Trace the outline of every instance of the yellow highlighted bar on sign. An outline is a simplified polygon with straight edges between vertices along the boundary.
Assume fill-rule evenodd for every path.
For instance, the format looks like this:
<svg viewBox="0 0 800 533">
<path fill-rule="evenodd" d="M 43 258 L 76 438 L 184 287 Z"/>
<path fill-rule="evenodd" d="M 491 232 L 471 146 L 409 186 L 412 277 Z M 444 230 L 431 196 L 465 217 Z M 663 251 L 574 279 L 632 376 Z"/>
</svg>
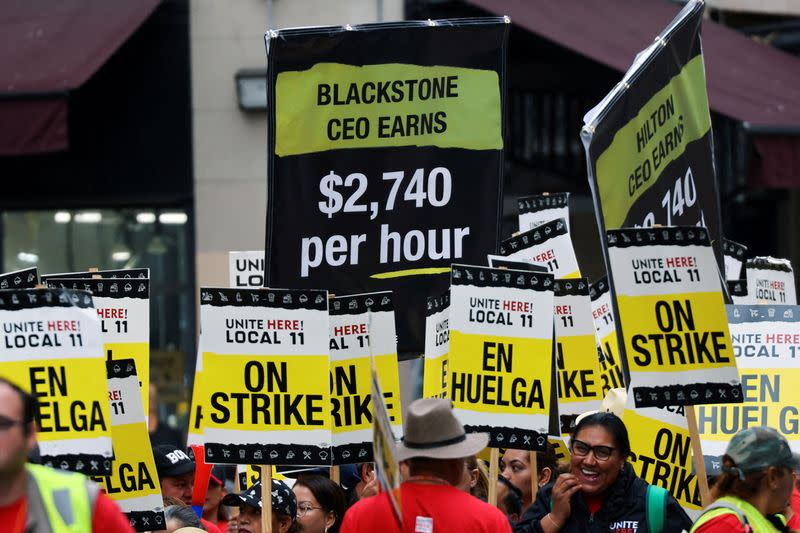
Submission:
<svg viewBox="0 0 800 533">
<path fill-rule="evenodd" d="M 430 268 L 408 269 L 391 272 L 379 273 L 371 275 L 370 277 L 376 279 L 386 279 L 422 275 L 429 275 L 447 273 L 452 269 L 449 267 L 428 267 Z"/>
</svg>

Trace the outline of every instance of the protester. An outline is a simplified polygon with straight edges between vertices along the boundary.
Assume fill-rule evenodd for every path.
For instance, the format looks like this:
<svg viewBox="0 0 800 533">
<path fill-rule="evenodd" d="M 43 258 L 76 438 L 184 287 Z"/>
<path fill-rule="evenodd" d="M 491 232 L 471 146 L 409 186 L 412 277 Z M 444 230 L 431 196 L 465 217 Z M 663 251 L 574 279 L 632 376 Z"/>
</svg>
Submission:
<svg viewBox="0 0 800 533">
<path fill-rule="evenodd" d="M 473 455 L 464 459 L 464 464 L 461 481 L 455 486 L 459 489 L 475 496 L 475 492 L 480 492 L 480 488 L 477 489 L 480 477 L 480 472 L 477 461 L 477 456 Z M 486 500 L 485 493 L 482 499 Z"/>
<path fill-rule="evenodd" d="M 620 418 L 612 413 L 598 412 L 581 419 L 572 433 L 570 444 L 571 458 L 570 471 L 559 476 L 557 480 L 540 489 L 534 503 L 514 528 L 515 532 L 537 532 L 552 533 L 558 531 L 572 532 L 629 530 L 634 523 L 640 531 L 654 532 L 654 524 L 662 522 L 664 532 L 678 532 L 691 527 L 691 521 L 675 499 L 663 489 L 650 486 L 636 475 L 628 460 L 631 452 L 627 429 Z M 646 505 L 652 489 L 656 495 L 663 494 L 663 507 Z"/>
<path fill-rule="evenodd" d="M 532 475 L 530 457 L 530 450 L 507 449 L 500 461 L 500 475 L 510 481 L 522 494 L 522 512 L 526 511 L 531 504 L 534 496 L 532 488 Z M 546 452 L 536 452 L 537 461 L 538 487 L 542 487 L 556 480 L 557 460 L 554 447 L 548 442 Z"/>
<path fill-rule="evenodd" d="M 353 487 L 343 487 L 345 490 L 347 505 L 348 508 L 360 499 L 375 495 L 379 492 L 377 476 L 375 474 L 374 463 L 363 463 L 356 465 L 356 475 L 359 479 Z"/>
<path fill-rule="evenodd" d="M 66 531 L 77 533 L 106 532 L 134 533 L 128 520 L 113 501 L 100 491 L 99 487 L 80 474 L 70 473 L 28 463 L 27 458 L 36 445 L 36 428 L 34 417 L 37 407 L 36 399 L 18 386 L 4 378 L 0 377 L 0 518 L 1 530 L 7 533 L 38 533 Z"/>
<path fill-rule="evenodd" d="M 227 529 L 228 514 L 227 507 L 221 504 L 222 500 L 227 493 L 225 486 L 225 467 L 222 465 L 215 465 L 212 469 L 207 490 L 205 503 L 203 509 L 203 519 L 217 526 L 220 531 L 224 533 Z"/>
<path fill-rule="evenodd" d="M 404 438 L 397 448 L 397 459 L 407 463 L 410 477 L 401 484 L 398 495 L 403 519 L 412 529 L 407 530 L 465 533 L 482 532 L 510 532 L 510 526 L 504 515 L 496 508 L 456 488 L 463 476 L 465 458 L 478 452 L 488 445 L 488 434 L 465 434 L 463 427 L 454 415 L 449 400 L 425 397 L 409 404 L 405 419 Z M 365 532 L 400 532 L 387 493 L 383 492 L 377 496 L 361 500 L 348 510 L 341 529 L 342 533 Z"/>
<path fill-rule="evenodd" d="M 159 403 L 157 386 L 151 382 L 149 386 L 149 397 L 148 428 L 151 446 L 162 445 L 169 445 L 179 449 L 185 441 L 180 431 L 171 427 L 159 417 Z"/>
<path fill-rule="evenodd" d="M 794 484 L 790 499 L 790 504 L 787 510 L 786 519 L 787 517 L 787 527 L 791 530 L 800 530 L 800 489 L 800 474 L 797 469 L 793 472 Z"/>
<path fill-rule="evenodd" d="M 497 506 L 499 510 L 508 517 L 509 521 L 512 525 L 518 522 L 522 512 L 522 494 L 520 490 L 512 484 L 509 480 L 502 476 L 499 476 L 497 482 Z"/>
<path fill-rule="evenodd" d="M 772 428 L 756 427 L 739 431 L 729 443 L 722 461 L 722 471 L 712 489 L 712 496 L 715 500 L 704 512 L 692 528 L 692 533 L 714 533 L 721 532 L 742 533 L 751 531 L 765 533 L 788 530 L 782 513 L 789 504 L 794 481 L 793 470 L 800 466 L 800 456 L 793 454 L 785 438 Z"/>
<path fill-rule="evenodd" d="M 157 473 L 163 497 L 177 498 L 187 505 L 191 505 L 195 474 L 195 461 L 184 451 L 174 446 L 165 444 L 153 446 L 153 454 Z M 211 522 L 201 518 L 201 522 L 204 528 L 211 533 L 217 533 L 221 530 Z"/>
<path fill-rule="evenodd" d="M 227 506 L 238 507 L 240 512 L 228 522 L 228 533 L 262 533 L 262 515 L 261 482 L 257 481 L 248 489 L 238 494 L 229 494 L 224 497 L 222 503 Z M 297 503 L 293 492 L 283 481 L 272 479 L 272 489 L 271 493 L 272 507 L 272 533 L 297 533 Z"/>
<path fill-rule="evenodd" d="M 315 474 L 301 474 L 297 479 L 293 487 L 293 491 L 297 500 L 297 514 L 298 530 L 302 533 L 338 533 L 345 513 L 346 502 L 345 495 L 340 486 L 324 476 Z"/>
<path fill-rule="evenodd" d="M 182 528 L 190 527 L 201 528 L 201 521 L 192 508 L 186 505 L 171 505 L 164 508 L 165 520 L 165 527 L 164 532 L 170 533 Z"/>
</svg>

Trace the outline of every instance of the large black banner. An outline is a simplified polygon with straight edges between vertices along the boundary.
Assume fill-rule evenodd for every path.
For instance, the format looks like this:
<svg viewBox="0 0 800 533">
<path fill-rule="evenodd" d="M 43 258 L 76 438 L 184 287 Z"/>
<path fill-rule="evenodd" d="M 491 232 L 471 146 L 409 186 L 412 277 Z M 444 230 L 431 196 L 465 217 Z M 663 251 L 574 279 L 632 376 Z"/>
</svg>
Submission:
<svg viewBox="0 0 800 533">
<path fill-rule="evenodd" d="M 719 201 L 713 156 L 713 143 L 700 32 L 703 12 L 703 1 L 691 0 L 647 49 L 640 53 L 623 79 L 601 103 L 587 114 L 582 134 L 601 236 L 608 230 L 631 227 L 694 225 L 707 227 L 719 261 L 722 266 Z"/>
<path fill-rule="evenodd" d="M 502 194 L 505 51 L 509 24 L 506 18 L 490 18 L 397 23 L 271 31 L 267 36 L 269 104 L 268 186 L 265 276 L 269 287 L 324 288 L 340 294 L 393 290 L 397 314 L 398 350 L 401 355 L 418 355 L 423 351 L 426 296 L 443 292 L 448 286 L 450 263 L 483 263 L 487 254 L 495 251 L 499 237 Z"/>
</svg>

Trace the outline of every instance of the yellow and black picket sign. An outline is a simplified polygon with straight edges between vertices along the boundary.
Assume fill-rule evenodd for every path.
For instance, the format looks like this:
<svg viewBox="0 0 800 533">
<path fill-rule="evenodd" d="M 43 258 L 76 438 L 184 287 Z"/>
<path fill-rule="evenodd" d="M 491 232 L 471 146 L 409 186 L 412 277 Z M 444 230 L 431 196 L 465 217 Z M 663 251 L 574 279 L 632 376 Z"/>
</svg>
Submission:
<svg viewBox="0 0 800 533">
<path fill-rule="evenodd" d="M 317 465 L 330 463 L 331 426 L 328 345 L 328 302 L 326 290 L 232 289 L 215 288 L 201 290 L 201 319 L 203 335 L 202 373 L 198 394 L 200 405 L 204 406 L 202 424 L 205 446 L 206 460 L 213 463 Z"/>
<path fill-rule="evenodd" d="M 106 382 L 96 376 L 106 376 L 100 336 L 100 324 L 90 293 L 81 290 L 59 289 L 20 289 L 4 291 L 0 299 L 0 321 L 3 337 L 0 343 L 0 373 L 37 397 L 40 405 L 35 418 L 40 427 L 37 437 L 43 463 L 58 468 L 77 471 L 91 475 L 108 473 L 111 467 L 112 445 Z"/>
<path fill-rule="evenodd" d="M 383 386 L 383 402 L 388 414 L 396 438 L 402 437 L 402 413 L 392 292 L 381 292 L 337 297 L 332 300 L 330 306 L 330 360 L 332 443 L 333 464 L 359 463 L 372 461 L 372 449 L 373 413 L 371 379 L 371 368 L 373 363 Z"/>
<path fill-rule="evenodd" d="M 747 259 L 745 268 L 746 274 L 741 277 L 747 281 L 747 298 L 741 303 L 754 304 L 781 305 L 797 305 L 797 299 L 794 273 L 791 263 L 788 259 L 769 257 L 756 257 Z"/>
<path fill-rule="evenodd" d="M 425 343 L 423 385 L 423 397 L 433 397 L 444 398 L 447 394 L 448 357 L 450 341 L 449 312 L 450 300 L 449 291 L 438 297 L 428 297 L 427 302 L 425 329 Z"/>
<path fill-rule="evenodd" d="M 717 473 L 728 442 L 738 432 L 749 427 L 766 426 L 774 428 L 787 438 L 793 451 L 800 452 L 800 386 L 800 368 L 797 363 L 800 352 L 800 306 L 786 305 L 727 305 L 727 311 L 733 348 L 742 382 L 743 403 L 731 405 L 705 405 L 697 407 L 697 419 L 704 455 L 709 456 L 709 463 Z"/>
<path fill-rule="evenodd" d="M 637 407 L 652 407 L 741 402 L 741 386 L 732 347 L 716 261 L 706 229 L 698 227 L 672 227 L 665 228 L 613 230 L 608 232 L 609 258 L 624 346 L 631 377 L 633 399 Z"/>
<path fill-rule="evenodd" d="M 146 278 L 71 278 L 50 276 L 47 280 L 47 286 L 87 290 L 92 292 L 100 323 L 105 356 L 107 360 L 135 359 L 143 407 L 148 413 L 149 405 L 150 362 L 150 280 Z"/>
<path fill-rule="evenodd" d="M 559 218 L 548 222 L 502 241 L 500 247 L 500 254 L 510 260 L 526 262 L 544 267 L 558 279 L 568 279 L 579 278 L 581 274 L 570 236 L 569 226 L 565 218 Z"/>
<path fill-rule="evenodd" d="M 202 338 L 202 331 L 198 337 L 198 346 L 196 358 L 195 369 L 191 401 L 191 407 L 189 411 L 189 422 L 187 438 L 187 445 L 190 446 L 194 444 L 203 444 L 203 438 L 204 432 L 203 428 L 206 409 L 201 402 L 201 392 L 203 389 L 203 373 L 202 368 L 203 357 Z"/>
<path fill-rule="evenodd" d="M 558 390 L 559 435 L 569 436 L 574 425 L 575 418 L 582 413 L 598 409 L 601 401 L 601 384 L 600 367 L 596 350 L 596 340 L 595 327 L 592 318 L 588 279 L 580 278 L 576 280 L 555 280 L 554 285 L 554 318 L 556 341 L 555 360 Z"/>
<path fill-rule="evenodd" d="M 390 415 L 385 406 L 384 402 L 380 401 L 384 395 L 377 367 L 373 364 L 371 368 L 371 392 L 374 407 L 372 444 L 375 463 L 375 472 L 382 491 L 387 493 L 397 523 L 402 529 L 402 518 L 399 489 L 401 481 L 401 475 L 397 459 L 395 438 L 390 419 Z"/>
<path fill-rule="evenodd" d="M 601 393 L 604 397 L 611 388 L 625 388 L 625 381 L 621 356 L 619 352 L 615 318 L 610 289 L 607 277 L 603 277 L 590 286 L 590 295 L 592 302 L 592 315 L 596 331 L 597 353 L 600 364 Z"/>
<path fill-rule="evenodd" d="M 94 477 L 95 481 L 101 483 L 106 493 L 128 517 L 132 526 L 138 531 L 147 531 L 165 528 L 161 490 L 150 443 L 145 414 L 141 401 L 140 388 L 134 359 L 121 359 L 106 362 L 108 377 L 108 399 L 111 410 L 111 428 L 115 454 L 112 464 L 112 472 L 107 476 Z"/>
<path fill-rule="evenodd" d="M 452 265 L 450 321 L 450 353 L 448 365 L 448 397 L 452 400 L 455 412 L 469 432 L 489 432 L 491 448 L 508 447 L 531 450 L 544 450 L 549 429 L 553 362 L 552 349 L 553 277 L 549 274 L 460 265 Z"/>
</svg>

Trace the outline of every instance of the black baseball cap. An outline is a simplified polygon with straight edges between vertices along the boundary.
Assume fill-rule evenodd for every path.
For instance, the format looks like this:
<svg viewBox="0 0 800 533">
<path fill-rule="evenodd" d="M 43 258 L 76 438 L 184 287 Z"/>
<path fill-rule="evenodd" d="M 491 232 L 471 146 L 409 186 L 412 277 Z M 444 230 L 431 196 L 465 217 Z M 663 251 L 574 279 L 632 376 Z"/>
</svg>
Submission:
<svg viewBox="0 0 800 533">
<path fill-rule="evenodd" d="M 294 520 L 297 514 L 297 506 L 296 499 L 293 492 L 286 483 L 280 480 L 272 479 L 272 509 L 282 514 L 289 516 Z M 222 500 L 222 504 L 228 506 L 237 506 L 244 504 L 260 509 L 261 507 L 261 483 L 259 480 L 248 489 L 238 494 L 228 494 Z"/>
<path fill-rule="evenodd" d="M 157 474 L 159 478 L 180 476 L 195 471 L 195 461 L 184 451 L 172 445 L 166 444 L 162 444 L 153 447 L 153 453 Z"/>
</svg>

